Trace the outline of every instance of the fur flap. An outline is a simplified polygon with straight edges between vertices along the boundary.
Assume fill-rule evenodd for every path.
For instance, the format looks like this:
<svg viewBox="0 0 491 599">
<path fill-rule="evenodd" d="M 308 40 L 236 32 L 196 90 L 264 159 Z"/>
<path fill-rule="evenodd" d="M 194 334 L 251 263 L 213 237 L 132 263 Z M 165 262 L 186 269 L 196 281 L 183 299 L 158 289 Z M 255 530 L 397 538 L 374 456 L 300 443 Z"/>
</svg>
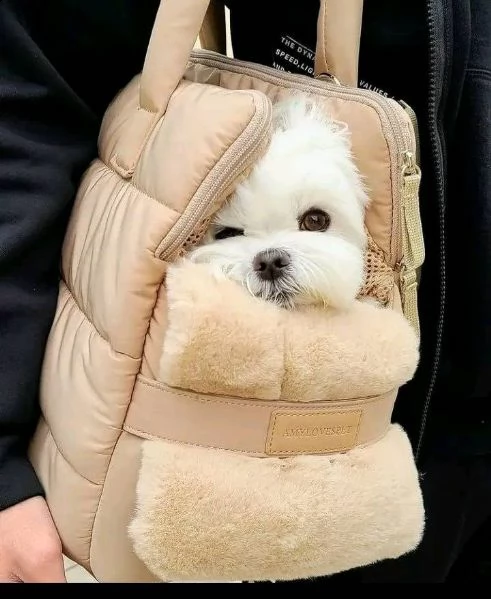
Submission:
<svg viewBox="0 0 491 599">
<path fill-rule="evenodd" d="M 290 311 L 253 297 L 237 283 L 213 275 L 208 267 L 183 261 L 169 269 L 167 279 L 169 310 L 169 324 L 164 342 L 160 373 L 164 383 L 200 392 L 270 400 L 308 401 L 355 398 L 385 393 L 404 384 L 413 376 L 418 362 L 418 340 L 413 330 L 402 315 L 390 309 L 358 300 L 350 311 L 323 310 L 318 308 L 307 308 Z"/>
<path fill-rule="evenodd" d="M 144 441 L 143 460 L 138 486 L 136 516 L 130 527 L 130 534 L 137 554 L 155 575 L 164 580 L 285 580 L 331 574 L 388 558 L 395 558 L 415 548 L 420 541 L 424 523 L 423 505 L 410 445 L 405 433 L 396 425 L 392 425 L 387 435 L 374 445 L 331 456 L 306 456 L 261 459 L 219 450 L 184 446 L 161 441 Z"/>
</svg>

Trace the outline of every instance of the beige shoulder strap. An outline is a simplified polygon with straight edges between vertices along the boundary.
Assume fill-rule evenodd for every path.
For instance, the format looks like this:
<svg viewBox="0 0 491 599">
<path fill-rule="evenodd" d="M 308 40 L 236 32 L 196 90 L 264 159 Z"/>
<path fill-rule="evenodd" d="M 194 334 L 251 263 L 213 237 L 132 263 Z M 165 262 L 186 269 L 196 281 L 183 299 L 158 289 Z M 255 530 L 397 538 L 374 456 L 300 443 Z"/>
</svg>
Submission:
<svg viewBox="0 0 491 599">
<path fill-rule="evenodd" d="M 363 6 L 363 0 L 321 0 L 320 8 L 317 25 L 317 40 L 315 60 L 315 75 L 317 76 L 323 73 L 328 73 L 335 76 L 342 84 L 354 87 L 358 87 L 358 65 L 362 18 Z"/>
<path fill-rule="evenodd" d="M 209 0 L 162 0 L 160 4 L 150 38 L 140 83 L 140 107 L 147 111 L 160 114 L 165 112 L 170 97 L 183 77 L 190 55 L 201 28 L 208 5 Z"/>
<path fill-rule="evenodd" d="M 361 31 L 363 0 L 321 0 L 317 26 L 317 41 L 315 67 L 315 76 L 328 73 L 334 75 L 338 80 L 353 87 L 357 86 L 359 46 Z M 211 0 L 199 35 L 201 47 L 224 54 L 226 50 L 226 37 L 225 14 L 223 3 Z"/>
<path fill-rule="evenodd" d="M 199 34 L 200 42 L 202 48 L 214 51 L 222 54 L 226 54 L 226 28 L 224 4 L 215 0 L 210 0 L 210 2 Z"/>
<path fill-rule="evenodd" d="M 184 74 L 190 54 L 200 31 L 210 0 L 166 0 L 161 2 L 151 36 L 142 75 L 140 95 L 141 107 L 152 112 L 163 113 L 170 97 Z M 318 35 L 316 53 L 315 74 L 329 73 L 337 77 L 343 84 L 357 86 L 357 71 L 363 0 L 321 0 L 317 31 Z"/>
</svg>

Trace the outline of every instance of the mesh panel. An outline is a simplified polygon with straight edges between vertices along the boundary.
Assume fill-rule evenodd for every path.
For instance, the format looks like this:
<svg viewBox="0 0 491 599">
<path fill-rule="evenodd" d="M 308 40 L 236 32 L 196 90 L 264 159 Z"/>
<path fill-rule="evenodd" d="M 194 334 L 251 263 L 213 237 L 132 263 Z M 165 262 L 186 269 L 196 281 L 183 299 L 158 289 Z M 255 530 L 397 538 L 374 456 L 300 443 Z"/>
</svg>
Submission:
<svg viewBox="0 0 491 599">
<path fill-rule="evenodd" d="M 375 299 L 383 305 L 386 305 L 392 298 L 394 284 L 394 274 L 391 267 L 385 262 L 383 252 L 376 244 L 367 229 L 365 229 L 368 239 L 367 250 L 365 258 L 365 282 L 360 291 L 359 296 L 364 297 L 371 297 Z"/>
<path fill-rule="evenodd" d="M 367 250 L 365 260 L 365 281 L 359 294 L 359 297 L 371 297 L 375 299 L 383 305 L 386 305 L 392 298 L 394 284 L 394 276 L 393 271 L 389 265 L 385 262 L 383 252 L 376 244 L 367 229 L 365 229 L 368 239 Z M 211 216 L 201 222 L 181 247 L 175 257 L 182 257 L 200 243 L 204 236 L 211 222 Z"/>
</svg>

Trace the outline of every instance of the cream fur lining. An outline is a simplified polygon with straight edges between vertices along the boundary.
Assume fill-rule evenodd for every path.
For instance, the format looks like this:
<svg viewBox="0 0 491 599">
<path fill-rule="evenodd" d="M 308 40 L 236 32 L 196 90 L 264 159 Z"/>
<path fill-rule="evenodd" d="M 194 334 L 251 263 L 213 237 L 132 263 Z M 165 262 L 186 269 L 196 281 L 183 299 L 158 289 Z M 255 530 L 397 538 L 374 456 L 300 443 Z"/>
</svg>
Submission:
<svg viewBox="0 0 491 599">
<path fill-rule="evenodd" d="M 169 319 L 161 361 L 160 376 L 169 385 L 199 392 L 269 400 L 283 399 L 293 401 L 339 400 L 383 394 L 400 386 L 412 378 L 418 362 L 418 340 L 413 330 L 402 315 L 390 309 L 359 301 L 346 313 L 311 308 L 300 311 L 287 311 L 251 296 L 234 282 L 214 278 L 206 266 L 184 262 L 170 268 L 167 277 Z"/>
<path fill-rule="evenodd" d="M 331 574 L 388 558 L 395 558 L 415 548 L 421 539 L 424 521 L 423 505 L 410 445 L 404 432 L 393 424 L 386 436 L 374 445 L 331 456 L 300 456 L 289 458 L 253 458 L 221 450 L 188 447 L 161 441 L 144 441 L 142 468 L 138 484 L 136 516 L 130 526 L 130 536 L 137 554 L 152 572 L 162 580 L 286 580 Z"/>
</svg>

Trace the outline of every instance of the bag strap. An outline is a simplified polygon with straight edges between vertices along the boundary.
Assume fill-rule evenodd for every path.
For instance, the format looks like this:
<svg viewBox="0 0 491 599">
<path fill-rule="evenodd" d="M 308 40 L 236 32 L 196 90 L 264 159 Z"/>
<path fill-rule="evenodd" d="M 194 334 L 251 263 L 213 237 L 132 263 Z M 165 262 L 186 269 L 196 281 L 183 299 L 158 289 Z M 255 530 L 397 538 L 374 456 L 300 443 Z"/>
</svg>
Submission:
<svg viewBox="0 0 491 599">
<path fill-rule="evenodd" d="M 150 39 L 140 84 L 140 106 L 145 110 L 162 114 L 165 110 L 170 98 L 183 76 L 192 50 L 201 29 L 210 0 L 161 0 Z M 327 74 L 334 75 L 342 84 L 357 86 L 358 58 L 363 4 L 363 0 L 321 0 L 317 28 L 317 40 L 315 64 L 315 75 Z"/>
<path fill-rule="evenodd" d="M 203 49 L 211 50 L 222 54 L 226 54 L 226 32 L 225 9 L 224 4 L 215 0 L 210 0 L 208 8 L 199 34 L 200 44 Z"/>
<path fill-rule="evenodd" d="M 202 25 L 208 6 L 209 0 L 161 0 L 149 42 L 140 83 L 140 107 L 150 112 L 161 114 L 165 112 L 169 99 L 183 77 L 188 61 Z"/>
<path fill-rule="evenodd" d="M 317 24 L 317 39 L 314 70 L 315 76 L 330 74 L 343 84 L 353 87 L 358 87 L 358 66 L 363 7 L 363 0 L 321 0 Z"/>
</svg>

